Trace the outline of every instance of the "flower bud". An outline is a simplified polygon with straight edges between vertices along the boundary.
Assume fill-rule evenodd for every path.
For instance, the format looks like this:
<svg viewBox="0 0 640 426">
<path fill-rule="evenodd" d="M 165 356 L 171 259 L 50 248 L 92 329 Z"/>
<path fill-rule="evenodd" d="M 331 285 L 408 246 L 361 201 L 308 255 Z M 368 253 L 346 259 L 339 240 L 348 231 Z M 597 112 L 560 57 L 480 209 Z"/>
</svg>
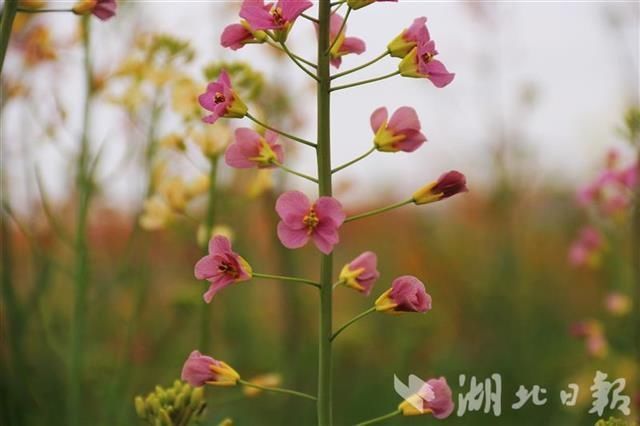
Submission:
<svg viewBox="0 0 640 426">
<path fill-rule="evenodd" d="M 452 196 L 461 192 L 467 192 L 466 179 L 462 173 L 455 171 L 450 171 L 440 176 L 438 180 L 425 185 L 413 194 L 413 200 L 416 205 L 425 204 L 441 200 Z"/>
<path fill-rule="evenodd" d="M 393 314 L 405 312 L 428 312 L 431 308 L 431 296 L 425 290 L 424 284 L 419 280 L 412 276 L 402 276 L 395 279 L 392 283 L 391 288 L 384 292 L 375 302 L 375 309 L 378 311 Z"/>
<path fill-rule="evenodd" d="M 191 385 L 195 387 L 203 386 L 207 384 L 218 386 L 235 386 L 240 377 L 238 373 L 226 363 L 216 360 L 211 357 L 202 354 L 195 349 L 190 355 L 183 367 L 181 378 Z"/>
</svg>

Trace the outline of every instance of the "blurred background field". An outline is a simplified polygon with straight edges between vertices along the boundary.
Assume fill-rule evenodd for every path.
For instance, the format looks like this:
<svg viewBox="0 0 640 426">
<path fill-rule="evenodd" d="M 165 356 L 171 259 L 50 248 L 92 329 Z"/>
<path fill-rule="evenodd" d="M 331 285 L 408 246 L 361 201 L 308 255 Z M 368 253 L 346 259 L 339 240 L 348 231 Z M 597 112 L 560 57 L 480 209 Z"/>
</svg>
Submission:
<svg viewBox="0 0 640 426">
<path fill-rule="evenodd" d="M 0 425 L 66 425 L 69 359 L 76 286 L 79 274 L 87 283 L 81 425 L 138 425 L 132 398 L 174 383 L 190 350 L 199 349 L 231 364 L 245 377 L 278 372 L 285 387 L 316 392 L 317 299 L 314 289 L 283 282 L 256 279 L 233 286 L 204 307 L 201 296 L 207 286 L 193 277 L 193 265 L 202 256 L 204 235 L 213 226 L 231 234 L 235 249 L 259 272 L 317 278 L 318 252 L 310 248 L 290 252 L 276 238 L 275 198 L 291 186 L 312 191 L 279 172 L 232 171 L 219 160 L 215 176 L 210 170 L 238 122 L 206 129 L 194 96 L 223 68 L 228 68 L 254 112 L 292 133 L 313 134 L 313 93 L 284 57 L 264 46 L 246 46 L 239 62 L 218 47 L 218 33 L 235 18 L 238 3 L 189 4 L 175 16 L 176 23 L 192 15 L 195 29 L 171 29 L 171 12 L 182 5 L 121 2 L 117 21 L 91 23 L 92 90 L 84 90 L 82 38 L 77 17 L 18 16 L 2 80 L 2 264 Z M 459 74 L 461 87 L 450 96 L 414 80 L 359 93 L 353 116 L 346 116 L 350 96 L 336 96 L 335 163 L 340 163 L 367 149 L 371 136 L 367 117 L 378 105 L 405 102 L 400 93 L 412 91 L 421 113 L 430 141 L 415 157 L 378 153 L 335 180 L 336 194 L 352 214 L 395 202 L 452 167 L 468 175 L 470 192 L 440 205 L 409 207 L 343 226 L 335 270 L 365 250 L 377 252 L 382 275 L 369 299 L 344 287 L 335 290 L 335 326 L 367 308 L 395 277 L 409 273 L 422 279 L 433 299 L 433 310 L 425 315 L 372 315 L 345 331 L 335 343 L 335 424 L 347 425 L 391 411 L 400 400 L 393 389 L 393 378 L 446 376 L 456 396 L 469 388 L 457 385 L 460 373 L 483 380 L 498 372 L 503 382 L 501 417 L 474 411 L 444 420 L 451 425 L 593 425 L 600 417 L 587 413 L 592 404 L 589 387 L 597 370 L 625 380 L 637 414 L 638 358 L 634 351 L 638 299 L 633 297 L 631 191 L 623 192 L 626 202 L 603 209 L 599 199 L 580 203 L 576 194 L 607 170 L 627 167 L 637 161 L 637 137 L 625 122 L 625 112 L 638 102 L 638 4 L 547 6 L 553 21 L 577 12 L 576 29 L 598 23 L 599 40 L 617 40 L 608 51 L 613 66 L 584 71 L 591 76 L 606 70 L 615 82 L 588 79 L 574 86 L 568 67 L 550 82 L 537 74 L 495 77 L 485 84 L 497 86 L 495 99 L 464 76 L 505 69 L 499 48 L 473 59 L 454 57 L 447 65 Z M 419 14 L 428 16 L 443 56 L 466 42 L 436 20 L 458 16 L 477 26 L 473 34 L 488 34 L 524 13 L 516 5 L 415 3 L 382 6 L 351 26 L 356 33 L 394 13 L 399 26 L 388 29 L 388 40 Z M 208 425 L 230 417 L 239 425 L 314 424 L 314 404 L 273 393 L 244 398 L 241 389 L 206 389 Z M 546 405 L 511 409 L 519 385 L 548 388 Z M 586 225 L 594 226 L 603 240 L 580 260 L 570 253 Z M 304 150 L 284 142 L 295 165 L 312 173 L 314 165 Z M 572 382 L 582 387 L 575 407 L 563 407 L 559 395 Z M 312 29 L 300 34 L 296 47 L 311 58 Z M 576 109 L 554 111 L 554 93 L 571 85 L 562 100 Z M 407 425 L 437 422 L 431 418 L 394 418 L 389 424 Z M 385 46 L 375 35 L 366 55 L 374 55 Z M 88 94 L 91 115 L 84 127 L 82 107 Z M 465 112 L 476 109 L 478 114 L 465 125 Z M 612 408 L 601 417 L 625 417 Z M 530 29 L 524 27 L 518 37 L 531 40 Z M 345 69 L 365 61 L 360 57 L 347 63 Z M 78 240 L 78 229 L 86 229 L 86 239 Z M 593 63 L 605 55 L 592 51 Z"/>
</svg>

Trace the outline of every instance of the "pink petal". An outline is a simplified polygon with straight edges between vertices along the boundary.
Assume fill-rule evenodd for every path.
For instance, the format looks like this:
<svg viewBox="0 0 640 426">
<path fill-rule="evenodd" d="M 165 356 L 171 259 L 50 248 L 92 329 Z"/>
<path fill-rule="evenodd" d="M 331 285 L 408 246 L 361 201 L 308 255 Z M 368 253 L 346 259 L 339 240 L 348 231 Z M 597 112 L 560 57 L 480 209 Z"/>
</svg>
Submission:
<svg viewBox="0 0 640 426">
<path fill-rule="evenodd" d="M 190 384 L 195 387 L 203 386 L 208 381 L 215 380 L 215 374 L 211 371 L 210 366 L 217 363 L 213 358 L 203 355 L 195 349 L 189 356 L 183 367 L 181 375 L 181 379 L 188 382 Z"/>
<path fill-rule="evenodd" d="M 255 162 L 249 160 L 245 153 L 244 153 L 240 144 L 237 142 L 228 146 L 225 152 L 225 163 L 231 167 L 238 168 L 251 168 L 255 166 Z"/>
<path fill-rule="evenodd" d="M 416 112 L 413 108 L 405 106 L 399 108 L 394 112 L 389 121 L 388 125 L 389 129 L 399 132 L 403 130 L 409 129 L 416 130 L 420 130 L 421 126 Z"/>
<path fill-rule="evenodd" d="M 417 41 L 428 41 L 430 38 L 430 36 L 426 26 L 427 17 L 421 17 L 415 19 L 411 25 L 404 33 L 404 40 L 419 42 Z"/>
<path fill-rule="evenodd" d="M 276 156 L 277 161 L 281 164 L 284 160 L 284 151 L 282 146 L 278 144 L 275 144 L 271 146 L 271 147 Z"/>
<path fill-rule="evenodd" d="M 409 130 L 402 132 L 406 137 L 401 141 L 396 143 L 397 147 L 401 150 L 405 152 L 412 152 L 418 149 L 427 140 L 425 136 L 419 131 L 415 130 Z"/>
<path fill-rule="evenodd" d="M 199 280 L 208 279 L 212 277 L 218 270 L 218 265 L 211 256 L 207 255 L 200 259 L 196 264 L 194 268 L 194 273 L 195 277 Z"/>
<path fill-rule="evenodd" d="M 342 62 L 342 58 L 339 56 L 335 57 L 331 57 L 330 62 L 331 65 L 338 69 L 340 68 Z"/>
<path fill-rule="evenodd" d="M 227 47 L 233 50 L 237 50 L 244 46 L 244 42 L 253 38 L 253 36 L 243 25 L 239 24 L 231 24 L 224 29 L 221 35 L 220 43 L 223 47 Z"/>
<path fill-rule="evenodd" d="M 228 238 L 221 235 L 216 235 L 210 240 L 208 248 L 210 254 L 226 254 L 232 251 L 231 244 Z"/>
<path fill-rule="evenodd" d="M 443 63 L 437 60 L 431 60 L 427 65 L 427 69 L 428 77 L 436 87 L 441 88 L 445 87 L 452 82 L 455 76 L 455 73 L 449 73 Z"/>
<path fill-rule="evenodd" d="M 340 49 L 341 54 L 343 51 L 345 54 L 349 53 L 362 54 L 366 49 L 366 45 L 364 41 L 359 38 L 353 37 L 346 37 L 344 40 Z"/>
<path fill-rule="evenodd" d="M 252 28 L 256 30 L 275 29 L 279 28 L 279 25 L 274 21 L 273 17 L 269 12 L 270 6 L 264 4 L 263 0 L 244 0 L 240 10 L 239 16 L 245 19 L 249 23 Z"/>
<path fill-rule="evenodd" d="M 452 392 L 444 377 L 440 377 L 439 379 L 431 379 L 426 382 L 431 388 L 435 397 L 433 400 L 426 402 L 426 407 L 432 411 L 434 417 L 438 419 L 443 419 L 450 416 L 454 409 L 454 404 L 452 396 Z"/>
<path fill-rule="evenodd" d="M 334 13 L 330 15 L 330 39 L 332 43 L 334 39 L 335 39 L 338 34 L 343 22 L 343 17 L 336 13 Z M 345 24 L 345 29 L 343 30 L 346 34 L 346 26 Z"/>
<path fill-rule="evenodd" d="M 371 116 L 370 121 L 371 127 L 374 133 L 377 132 L 380 127 L 387 121 L 388 117 L 388 112 L 386 107 L 380 107 L 373 112 Z"/>
<path fill-rule="evenodd" d="M 214 113 L 211 114 L 206 116 L 202 118 L 202 121 L 208 124 L 214 124 L 220 117 L 218 114 Z"/>
<path fill-rule="evenodd" d="M 229 88 L 231 87 L 231 82 L 228 74 L 226 70 L 222 70 L 218 78 L 218 83 L 220 83 L 224 86 L 228 86 L 226 87 Z"/>
<path fill-rule="evenodd" d="M 278 237 L 283 245 L 288 248 L 293 249 L 303 247 L 307 243 L 309 239 L 309 235 L 306 229 L 295 229 L 290 227 L 282 221 L 280 221 L 277 226 L 277 231 Z"/>
<path fill-rule="evenodd" d="M 321 224 L 328 219 L 332 221 L 334 227 L 340 227 L 346 218 L 346 215 L 342 208 L 341 203 L 332 197 L 323 196 L 318 199 L 315 204 L 315 210 Z"/>
<path fill-rule="evenodd" d="M 282 10 L 282 17 L 288 22 L 292 22 L 302 13 L 313 5 L 312 1 L 304 0 L 279 0 L 278 5 Z"/>
<path fill-rule="evenodd" d="M 324 235 L 315 232 L 312 236 L 313 241 L 318 250 L 325 254 L 330 254 L 334 246 L 337 242 L 334 243 Z"/>
<path fill-rule="evenodd" d="M 108 20 L 116 14 L 117 4 L 116 0 L 98 0 L 97 4 L 92 11 L 92 14 L 98 18 L 103 21 Z"/>
<path fill-rule="evenodd" d="M 288 191 L 279 196 L 277 200 L 275 209 L 282 220 L 290 227 L 294 229 L 305 229 L 306 233 L 306 227 L 302 221 L 304 217 L 309 211 L 312 205 L 306 195 L 299 191 Z"/>
</svg>

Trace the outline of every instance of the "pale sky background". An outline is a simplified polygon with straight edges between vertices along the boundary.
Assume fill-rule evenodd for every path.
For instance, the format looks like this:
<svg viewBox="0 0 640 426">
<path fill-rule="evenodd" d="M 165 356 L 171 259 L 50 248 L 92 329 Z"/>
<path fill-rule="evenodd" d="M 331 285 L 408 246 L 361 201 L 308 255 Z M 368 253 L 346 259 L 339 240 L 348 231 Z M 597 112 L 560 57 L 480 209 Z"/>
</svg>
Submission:
<svg viewBox="0 0 640 426">
<path fill-rule="evenodd" d="M 365 39 L 368 52 L 344 58 L 341 72 L 373 58 L 384 50 L 387 43 L 416 17 L 427 16 L 429 30 L 448 69 L 457 74 L 452 85 L 438 90 L 427 81 L 400 77 L 336 93 L 333 97 L 333 160 L 336 165 L 364 152 L 370 145 L 372 136 L 368 118 L 374 109 L 385 104 L 391 110 L 404 104 L 417 109 L 429 142 L 415 153 L 376 154 L 336 176 L 372 185 L 379 190 L 393 188 L 414 189 L 449 169 L 463 170 L 472 186 L 481 186 L 491 174 L 491 148 L 503 138 L 514 147 L 516 134 L 525 156 L 526 177 L 534 187 L 548 181 L 567 181 L 571 186 L 591 176 L 609 146 L 624 146 L 616 132 L 627 104 L 638 102 L 640 82 L 638 67 L 640 31 L 638 2 L 435 2 L 402 0 L 398 3 L 379 3 L 351 13 L 347 34 Z M 225 26 L 236 21 L 240 3 L 222 2 L 131 2 L 121 7 L 121 15 L 105 23 L 95 22 L 94 42 L 96 67 L 112 67 L 125 55 L 132 25 L 158 32 L 166 32 L 191 41 L 197 52 L 197 66 L 219 58 L 248 60 L 268 77 L 288 82 L 297 94 L 310 80 L 292 64 L 274 61 L 264 53 L 268 46 L 250 45 L 236 52 L 219 47 L 219 36 Z M 65 79 L 53 81 L 45 73 L 34 83 L 42 92 L 44 105 L 52 90 L 62 95 L 71 115 L 71 125 L 79 128 L 78 111 L 81 91 L 80 56 L 75 54 L 61 60 Z M 65 192 L 58 179 L 63 161 L 46 147 L 38 147 L 34 157 L 44 169 L 52 192 L 61 194 Z M 315 58 L 313 26 L 302 19 L 289 37 L 292 50 L 309 59 Z M 96 111 L 95 141 L 118 139 L 121 123 L 112 110 Z M 3 137 L 10 140 L 32 124 L 23 110 L 8 108 L 3 119 Z M 342 83 L 380 75 L 396 69 L 396 59 L 387 59 L 357 74 L 338 80 Z M 310 126 L 298 133 L 314 140 L 313 116 L 316 100 L 308 90 L 297 105 L 308 112 Z M 301 148 L 291 166 L 315 175 L 313 151 Z M 116 200 L 131 197 L 131 178 L 123 177 L 109 192 Z M 59 33 L 70 32 L 77 17 L 71 16 L 47 16 Z M 526 88 L 534 88 L 536 102 L 530 107 L 523 107 L 521 99 Z M 105 154 L 106 162 L 117 160 L 121 152 L 115 143 Z M 77 129 L 68 129 L 71 150 Z M 63 7 L 69 2 L 49 2 L 50 6 Z"/>
</svg>

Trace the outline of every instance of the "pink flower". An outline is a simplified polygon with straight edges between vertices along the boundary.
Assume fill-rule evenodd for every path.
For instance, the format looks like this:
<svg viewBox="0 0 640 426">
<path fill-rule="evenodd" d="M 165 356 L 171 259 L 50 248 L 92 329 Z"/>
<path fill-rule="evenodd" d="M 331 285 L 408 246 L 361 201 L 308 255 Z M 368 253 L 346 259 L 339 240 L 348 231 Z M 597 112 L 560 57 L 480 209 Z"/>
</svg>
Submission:
<svg viewBox="0 0 640 426">
<path fill-rule="evenodd" d="M 410 27 L 404 30 L 388 44 L 387 48 L 390 55 L 394 57 L 404 58 L 413 48 L 417 47 L 419 41 L 430 41 L 430 36 L 426 25 L 427 17 L 421 17 L 415 19 Z"/>
<path fill-rule="evenodd" d="M 618 292 L 612 292 L 606 295 L 604 304 L 607 311 L 613 315 L 618 316 L 622 316 L 627 314 L 631 311 L 632 305 L 632 301 L 630 297 L 622 293 Z"/>
<path fill-rule="evenodd" d="M 229 166 L 237 168 L 249 168 L 253 167 L 264 168 L 274 167 L 283 161 L 284 154 L 281 145 L 276 144 L 277 134 L 269 130 L 266 131 L 264 137 L 252 129 L 246 128 L 240 128 L 235 131 L 236 141 L 228 147 L 225 153 L 225 161 Z"/>
<path fill-rule="evenodd" d="M 415 277 L 411 276 L 402 276 L 395 279 L 392 283 L 391 288 L 386 291 L 376 300 L 375 304 L 376 310 L 389 313 L 410 312 L 426 312 L 430 310 L 432 304 L 431 296 L 425 291 L 425 287 L 423 283 Z"/>
<path fill-rule="evenodd" d="M 208 280 L 211 284 L 204 296 L 205 303 L 210 303 L 215 294 L 221 289 L 238 282 L 249 280 L 252 275 L 252 269 L 246 260 L 233 251 L 229 240 L 223 236 L 217 235 L 212 238 L 209 243 L 209 254 L 200 259 L 195 266 L 195 277 L 200 280 Z"/>
<path fill-rule="evenodd" d="M 181 375 L 181 379 L 187 382 L 194 387 L 200 387 L 208 384 L 220 386 L 231 386 L 235 385 L 240 377 L 236 371 L 224 362 L 216 360 L 209 356 L 203 355 L 195 349 L 189 356 L 183 367 Z"/>
<path fill-rule="evenodd" d="M 468 192 L 468 189 L 466 185 L 466 177 L 461 173 L 455 170 L 444 173 L 440 176 L 437 181 L 432 182 L 422 187 L 413 194 L 413 200 L 415 204 L 420 205 L 442 200 L 463 192 Z"/>
<path fill-rule="evenodd" d="M 377 268 L 377 258 L 376 254 L 370 251 L 366 251 L 348 264 L 344 266 L 339 276 L 339 281 L 346 286 L 361 292 L 367 296 L 369 295 L 376 280 L 379 278 L 380 274 Z"/>
<path fill-rule="evenodd" d="M 242 19 L 241 23 L 232 24 L 225 27 L 221 36 L 220 42 L 223 47 L 231 48 L 233 50 L 237 50 L 241 48 L 246 44 L 250 42 L 255 43 L 264 41 L 267 35 L 262 31 L 253 31 L 249 24 Z"/>
<path fill-rule="evenodd" d="M 638 184 L 639 180 L 640 171 L 640 167 L 638 164 L 634 164 L 618 173 L 618 177 L 619 181 L 625 186 L 630 189 L 632 189 Z"/>
<path fill-rule="evenodd" d="M 72 11 L 76 14 L 82 15 L 90 13 L 92 14 L 101 20 L 105 21 L 116 15 L 117 5 L 116 0 L 80 0 L 72 7 Z"/>
<path fill-rule="evenodd" d="M 271 3 L 265 4 L 263 0 L 244 0 L 240 12 L 240 16 L 245 19 L 254 30 L 274 30 L 277 41 L 285 41 L 288 33 L 295 20 L 306 10 L 312 6 L 312 2 L 305 0 L 278 0 L 275 4 Z"/>
<path fill-rule="evenodd" d="M 595 267 L 599 265 L 601 252 L 604 247 L 604 241 L 602 236 L 598 230 L 590 226 L 586 226 L 581 230 L 578 238 L 571 246 L 569 252 L 569 262 L 574 266 L 584 266 Z"/>
<path fill-rule="evenodd" d="M 311 204 L 308 198 L 302 193 L 298 191 L 290 191 L 281 195 L 276 202 L 276 210 L 281 219 L 277 227 L 278 237 L 284 246 L 291 249 L 303 247 L 311 238 L 319 250 L 323 253 L 328 254 L 332 251 L 334 245 L 339 242 L 338 228 L 342 225 L 346 216 L 340 203 L 332 197 L 320 197 L 315 203 Z"/>
<path fill-rule="evenodd" d="M 444 64 L 438 60 L 434 59 L 438 52 L 435 47 L 435 42 L 432 40 L 419 40 L 417 46 L 406 55 L 400 63 L 399 68 L 401 75 L 406 77 L 421 78 L 429 79 L 437 88 L 443 88 L 453 81 L 455 74 L 448 72 Z"/>
<path fill-rule="evenodd" d="M 233 90 L 230 79 L 226 71 L 222 70 L 217 81 L 209 83 L 205 93 L 201 94 L 198 99 L 201 106 L 212 113 L 202 119 L 205 123 L 214 124 L 220 117 L 237 118 L 241 118 L 245 116 L 247 112 L 247 107 L 237 96 Z"/>
<path fill-rule="evenodd" d="M 338 33 L 342 27 L 344 19 L 336 13 L 330 15 L 330 42 L 333 46 L 330 52 L 331 58 L 330 62 L 334 67 L 339 68 L 342 62 L 342 56 L 353 53 L 360 54 L 366 50 L 365 42 L 359 38 L 353 37 L 346 37 L 346 24 L 339 35 Z M 333 42 L 338 37 L 337 41 Z"/>
<path fill-rule="evenodd" d="M 377 1 L 378 2 L 396 2 L 399 0 L 347 0 L 347 5 L 352 9 L 356 10 L 369 5 Z"/>
<path fill-rule="evenodd" d="M 392 115 L 389 121 L 387 107 L 381 107 L 375 110 L 372 114 L 370 120 L 371 127 L 375 134 L 374 141 L 377 150 L 384 152 L 395 152 L 399 151 L 412 152 L 419 148 L 427 139 L 421 132 L 421 126 L 416 111 L 410 107 L 403 106 L 397 109 Z"/>
<path fill-rule="evenodd" d="M 437 379 L 430 379 L 420 388 L 418 392 L 399 404 L 398 408 L 404 416 L 409 416 L 425 414 L 431 414 L 438 419 L 444 419 L 451 415 L 454 409 L 454 405 L 452 397 L 452 392 L 445 378 L 441 377 Z"/>
</svg>

